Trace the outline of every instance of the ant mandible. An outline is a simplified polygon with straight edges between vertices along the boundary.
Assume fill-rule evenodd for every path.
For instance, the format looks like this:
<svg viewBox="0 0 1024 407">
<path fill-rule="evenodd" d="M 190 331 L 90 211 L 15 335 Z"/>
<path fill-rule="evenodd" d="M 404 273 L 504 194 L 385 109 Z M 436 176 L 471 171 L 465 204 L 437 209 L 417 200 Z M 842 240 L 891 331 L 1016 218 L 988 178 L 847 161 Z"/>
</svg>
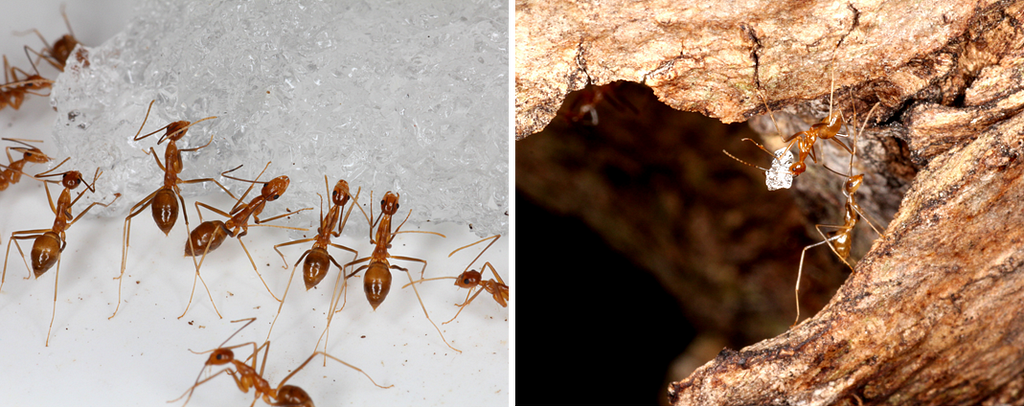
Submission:
<svg viewBox="0 0 1024 407">
<path fill-rule="evenodd" d="M 207 117 L 194 122 L 182 120 L 173 122 L 148 134 L 140 136 L 155 100 L 150 103 L 144 120 L 133 140 L 137 142 L 163 130 L 167 131 L 157 140 L 157 146 L 167 140 L 168 144 L 165 150 L 165 160 L 162 164 L 152 146 L 147 153 L 153 156 L 160 170 L 164 172 L 164 185 L 147 196 L 131 208 L 123 226 L 122 260 L 120 274 L 115 279 L 119 280 L 118 302 L 114 312 L 108 319 L 115 317 L 121 302 L 121 287 L 126 266 L 127 255 L 130 239 L 131 220 L 147 208 L 151 207 L 152 217 L 161 231 L 168 235 L 176 222 L 180 203 L 181 207 L 186 206 L 178 185 L 196 183 L 213 182 L 235 200 L 235 196 L 230 191 L 215 179 L 209 178 L 182 180 L 179 176 L 183 169 L 182 152 L 193 152 L 209 146 L 213 139 L 213 134 L 207 143 L 201 146 L 185 149 L 178 149 L 176 142 L 182 139 L 191 126 L 210 119 L 215 119 L 216 116 Z M 183 214 L 186 225 L 186 232 L 190 229 L 186 210 Z M 213 303 L 212 297 L 204 280 L 203 283 Z"/>
<path fill-rule="evenodd" d="M 300 371 L 316 356 L 321 354 L 339 362 L 363 374 L 376 386 L 382 388 L 390 388 L 394 385 L 384 386 L 379 385 L 365 372 L 359 368 L 324 352 L 314 352 L 303 363 L 284 378 L 276 388 L 270 386 L 269 382 L 263 378 L 263 374 L 270 344 L 268 340 L 258 347 L 254 341 L 228 347 L 223 347 L 232 337 L 253 322 L 255 318 L 232 321 L 233 323 L 249 321 L 211 352 L 195 383 L 182 396 L 168 402 L 174 402 L 188 395 L 184 405 L 188 403 L 196 387 L 209 381 L 222 373 L 229 374 L 242 392 L 247 393 L 251 387 L 254 391 L 254 399 L 252 405 L 261 398 L 266 403 L 273 406 L 306 406 L 310 407 L 314 405 L 309 394 L 299 387 L 285 384 L 290 378 Z M 234 357 L 233 349 L 252 345 L 254 352 L 244 361 L 240 361 Z M 220 366 L 231 365 L 204 379 L 200 380 L 207 367 Z M 263 360 L 260 364 L 259 372 L 256 371 L 258 354 L 263 349 Z M 252 358 L 252 366 L 245 364 Z"/>
<path fill-rule="evenodd" d="M 62 177 L 61 183 L 64 188 L 55 206 L 47 184 L 58 181 L 45 181 L 44 186 L 51 209 L 55 216 L 53 226 L 49 229 L 41 229 L 17 231 L 12 233 L 7 246 L 3 273 L 0 277 L 0 288 L 5 279 L 10 250 L 11 241 L 15 243 L 24 260 L 24 254 L 17 240 L 34 239 L 31 255 L 32 265 L 30 269 L 37 279 L 56 264 L 54 291 L 54 304 L 46 341 L 47 346 L 54 319 L 57 296 L 57 282 L 59 277 L 60 263 L 60 256 L 66 245 L 66 229 L 76 222 L 92 208 L 97 205 L 107 207 L 119 198 L 121 194 L 115 194 L 115 199 L 108 203 L 93 202 L 82 211 L 76 217 L 72 217 L 71 208 L 87 191 L 95 192 L 95 182 L 102 173 L 97 167 L 92 186 L 86 183 L 86 190 L 81 191 L 73 201 L 69 192 L 85 182 L 78 170 L 54 174 L 48 174 L 69 160 L 65 159 L 52 170 L 35 175 L 36 178 L 58 176 Z"/>
</svg>

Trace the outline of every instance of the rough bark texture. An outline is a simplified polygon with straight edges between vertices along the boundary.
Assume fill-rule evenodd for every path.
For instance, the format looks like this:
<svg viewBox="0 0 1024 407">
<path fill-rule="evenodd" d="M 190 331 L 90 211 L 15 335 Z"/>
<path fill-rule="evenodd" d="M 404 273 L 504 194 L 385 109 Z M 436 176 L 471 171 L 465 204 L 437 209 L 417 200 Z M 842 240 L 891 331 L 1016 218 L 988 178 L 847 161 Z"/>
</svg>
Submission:
<svg viewBox="0 0 1024 407">
<path fill-rule="evenodd" d="M 1010 6 L 1005 3 L 951 0 L 930 2 L 900 1 L 749 1 L 723 2 L 715 0 L 684 2 L 661 0 L 638 2 L 619 0 L 596 2 L 519 0 L 516 5 L 516 134 L 518 140 L 542 129 L 552 118 L 567 93 L 581 89 L 589 82 L 600 85 L 621 79 L 649 85 L 661 101 L 679 110 L 699 112 L 727 123 L 741 121 L 764 109 L 756 90 L 762 89 L 773 106 L 826 95 L 830 88 L 828 68 L 835 60 L 837 71 L 836 85 L 845 100 L 882 99 L 890 113 L 911 96 L 944 81 L 962 93 L 943 94 L 951 102 L 962 94 L 965 83 L 1008 51 L 1014 44 L 1000 37 L 1014 36 L 1014 21 L 1007 21 L 1009 33 L 986 32 L 1005 19 L 1016 20 L 1000 13 Z"/>
<path fill-rule="evenodd" d="M 877 102 L 880 106 L 859 139 L 856 172 L 865 172 L 867 181 L 856 197 L 873 219 L 887 219 L 898 204 L 899 211 L 851 276 L 819 314 L 781 335 L 737 351 L 726 350 L 686 379 L 671 385 L 670 396 L 674 404 L 1024 404 L 1024 259 L 1024 177 L 1020 155 L 1024 150 L 1024 15 L 1021 2 L 776 2 L 729 4 L 714 2 L 573 3 L 572 2 L 516 3 L 516 129 L 519 139 L 537 131 L 552 119 L 566 94 L 587 84 L 626 80 L 648 84 L 658 98 L 676 109 L 695 111 L 732 123 L 765 110 L 756 91 L 762 90 L 772 110 L 790 113 L 780 124 L 784 135 L 828 115 L 829 72 L 835 71 L 835 108 L 858 118 Z M 824 210 L 842 202 L 834 187 L 813 187 L 830 176 L 807 173 L 796 180 L 802 191 L 830 191 L 801 198 Z M 766 167 L 766 154 L 731 152 Z M 842 153 L 825 160 L 833 168 L 844 168 Z M 523 186 L 520 159 L 517 146 L 517 185 Z M 775 129 L 760 118 L 755 127 Z M 689 168 L 688 177 L 701 176 Z"/>
</svg>

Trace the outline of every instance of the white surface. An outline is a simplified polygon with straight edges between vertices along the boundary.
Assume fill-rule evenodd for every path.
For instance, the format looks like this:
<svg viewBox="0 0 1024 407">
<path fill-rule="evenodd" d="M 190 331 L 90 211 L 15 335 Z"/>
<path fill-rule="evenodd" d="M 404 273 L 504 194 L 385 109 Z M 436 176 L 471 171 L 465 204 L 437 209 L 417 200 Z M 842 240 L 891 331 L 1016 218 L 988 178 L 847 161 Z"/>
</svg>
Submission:
<svg viewBox="0 0 1024 407">
<path fill-rule="evenodd" d="M 229 241 L 207 258 L 202 272 L 224 319 L 218 319 L 200 285 L 190 311 L 180 321 L 192 283 L 192 262 L 182 254 L 186 229 L 182 218 L 167 237 L 158 230 L 147 213 L 134 219 L 123 302 L 116 318 L 107 320 L 116 305 L 123 219 L 85 219 L 69 228 L 62 258 L 56 314 L 49 347 L 43 347 L 53 305 L 54 268 L 38 279 L 23 279 L 29 272 L 13 247 L 0 300 L 0 368 L 4 372 L 4 405 L 162 405 L 186 391 L 198 375 L 207 356 L 188 352 L 212 350 L 240 327 L 228 321 L 257 316 L 257 322 L 231 340 L 230 344 L 264 340 L 278 306 L 256 276 L 237 241 Z M 446 338 L 464 353 L 451 351 L 425 319 L 412 291 L 400 288 L 407 278 L 395 273 L 392 292 L 378 310 L 373 311 L 359 289 L 361 280 L 352 280 L 347 304 L 332 324 L 330 353 L 364 369 L 379 383 L 396 387 L 379 390 L 361 375 L 338 363 L 312 364 L 288 381 L 305 389 L 319 405 L 508 405 L 509 313 L 483 294 L 451 324 L 441 326 Z M 323 328 L 335 271 L 315 291 L 303 292 L 298 274 L 271 339 L 272 345 L 264 376 L 274 385 L 310 355 Z M 400 234 L 391 253 L 428 260 L 427 276 L 457 275 L 477 253 L 467 249 L 448 259 L 451 250 L 477 239 L 464 224 L 428 227 L 450 236 L 446 239 L 420 234 Z M 41 183 L 27 179 L 0 193 L 0 245 L 5 249 L 12 231 L 50 227 L 53 221 Z M 285 247 L 290 269 L 285 270 L 272 245 L 290 240 L 285 231 L 255 226 L 244 240 L 271 289 L 282 295 L 291 267 L 309 244 Z M 48 136 L 55 114 L 43 98 L 29 98 L 19 111 L 0 110 L 0 137 L 40 138 L 47 140 L 40 148 L 51 154 L 55 149 Z M 87 6 L 69 2 L 68 11 L 74 31 L 83 42 L 94 45 L 115 33 L 130 12 L 123 2 Z M 7 8 L 0 19 L 0 34 L 36 27 L 51 41 L 65 32 L 58 2 L 37 2 L 25 13 Z M 420 292 L 437 325 L 454 315 L 466 293 L 445 280 L 422 285 Z M 228 376 L 221 376 L 198 388 L 189 405 L 249 405 L 253 393 L 242 394 Z M 509 283 L 508 238 L 503 238 L 481 258 L 492 263 Z M 21 43 L 37 44 L 35 37 L 7 37 L 2 48 L 11 60 L 23 61 Z M 363 257 L 371 252 L 367 237 L 343 237 L 334 241 L 357 249 Z M 193 227 L 199 223 L 192 199 L 185 199 Z M 229 204 L 217 197 L 199 199 L 223 208 Z M 271 202 L 265 213 L 272 216 L 285 210 Z M 339 262 L 347 262 L 351 255 L 331 250 Z M 90 201 L 88 194 L 73 210 L 75 214 Z M 356 210 L 349 222 L 366 222 Z M 402 201 L 402 213 L 417 203 Z M 29 167 L 30 173 L 42 172 L 42 166 Z M 366 206 L 369 200 L 365 194 L 359 201 Z"/>
</svg>

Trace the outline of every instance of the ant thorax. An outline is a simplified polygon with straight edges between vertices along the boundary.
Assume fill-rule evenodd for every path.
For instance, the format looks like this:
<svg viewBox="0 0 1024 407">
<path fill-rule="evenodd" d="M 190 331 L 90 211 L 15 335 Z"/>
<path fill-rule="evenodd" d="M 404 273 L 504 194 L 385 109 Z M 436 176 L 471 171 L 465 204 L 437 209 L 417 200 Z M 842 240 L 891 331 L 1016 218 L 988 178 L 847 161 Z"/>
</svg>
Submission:
<svg viewBox="0 0 1024 407">
<path fill-rule="evenodd" d="M 766 176 L 766 185 L 769 191 L 781 189 L 787 189 L 791 187 L 794 176 L 790 169 L 796 158 L 789 149 L 784 147 L 774 152 L 775 157 L 769 170 L 765 172 Z"/>
</svg>

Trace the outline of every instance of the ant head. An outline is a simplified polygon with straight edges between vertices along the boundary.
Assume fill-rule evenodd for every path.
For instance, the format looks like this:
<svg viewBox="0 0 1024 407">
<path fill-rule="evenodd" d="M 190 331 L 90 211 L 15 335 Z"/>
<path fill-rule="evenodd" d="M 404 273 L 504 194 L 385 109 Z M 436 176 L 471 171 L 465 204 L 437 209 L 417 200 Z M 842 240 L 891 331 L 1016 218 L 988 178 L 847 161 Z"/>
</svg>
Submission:
<svg viewBox="0 0 1024 407">
<path fill-rule="evenodd" d="M 482 276 L 480 272 L 475 270 L 468 270 L 459 275 L 456 279 L 455 284 L 456 285 L 462 288 L 472 288 L 477 286 L 481 280 Z"/>
<path fill-rule="evenodd" d="M 805 172 L 806 168 L 806 164 L 802 161 L 798 161 L 791 165 L 790 169 L 789 169 L 793 176 L 797 176 Z"/>
<path fill-rule="evenodd" d="M 343 206 L 348 202 L 350 195 L 348 182 L 344 180 L 339 180 L 333 190 L 332 195 L 332 201 L 335 205 L 339 206 Z"/>
<path fill-rule="evenodd" d="M 229 363 L 234 360 L 233 351 L 229 349 L 225 348 L 218 348 L 213 351 L 207 361 L 205 365 L 223 365 Z"/>
<path fill-rule="evenodd" d="M 848 197 L 853 195 L 863 182 L 863 174 L 860 174 L 849 177 L 844 184 L 843 188 L 846 195 Z"/>
<path fill-rule="evenodd" d="M 33 147 L 29 148 L 20 147 L 16 147 L 12 149 L 22 153 L 24 160 L 34 163 L 45 163 L 51 160 L 50 158 L 37 148 Z"/>
<path fill-rule="evenodd" d="M 64 188 L 69 189 L 74 189 L 78 187 L 83 181 L 81 173 L 77 171 L 69 171 L 64 173 L 61 182 Z"/>
<path fill-rule="evenodd" d="M 36 91 L 52 87 L 52 81 L 44 78 L 37 74 L 29 76 L 24 82 L 26 89 L 29 90 Z"/>
<path fill-rule="evenodd" d="M 288 188 L 290 180 L 287 176 L 282 175 L 264 184 L 260 194 L 268 201 L 272 201 L 278 199 Z"/>
<path fill-rule="evenodd" d="M 182 120 L 180 121 L 172 122 L 166 126 L 166 133 L 158 140 L 158 144 L 159 144 L 166 140 L 177 141 L 184 137 L 190 125 L 190 122 Z"/>
<path fill-rule="evenodd" d="M 383 213 L 390 215 L 394 215 L 397 211 L 399 207 L 398 200 L 400 195 L 388 191 L 385 195 L 381 202 L 381 209 Z"/>
<path fill-rule="evenodd" d="M 70 34 L 66 34 L 54 43 L 52 50 L 52 56 L 64 63 L 70 55 L 72 50 L 78 45 L 78 41 Z"/>
</svg>

